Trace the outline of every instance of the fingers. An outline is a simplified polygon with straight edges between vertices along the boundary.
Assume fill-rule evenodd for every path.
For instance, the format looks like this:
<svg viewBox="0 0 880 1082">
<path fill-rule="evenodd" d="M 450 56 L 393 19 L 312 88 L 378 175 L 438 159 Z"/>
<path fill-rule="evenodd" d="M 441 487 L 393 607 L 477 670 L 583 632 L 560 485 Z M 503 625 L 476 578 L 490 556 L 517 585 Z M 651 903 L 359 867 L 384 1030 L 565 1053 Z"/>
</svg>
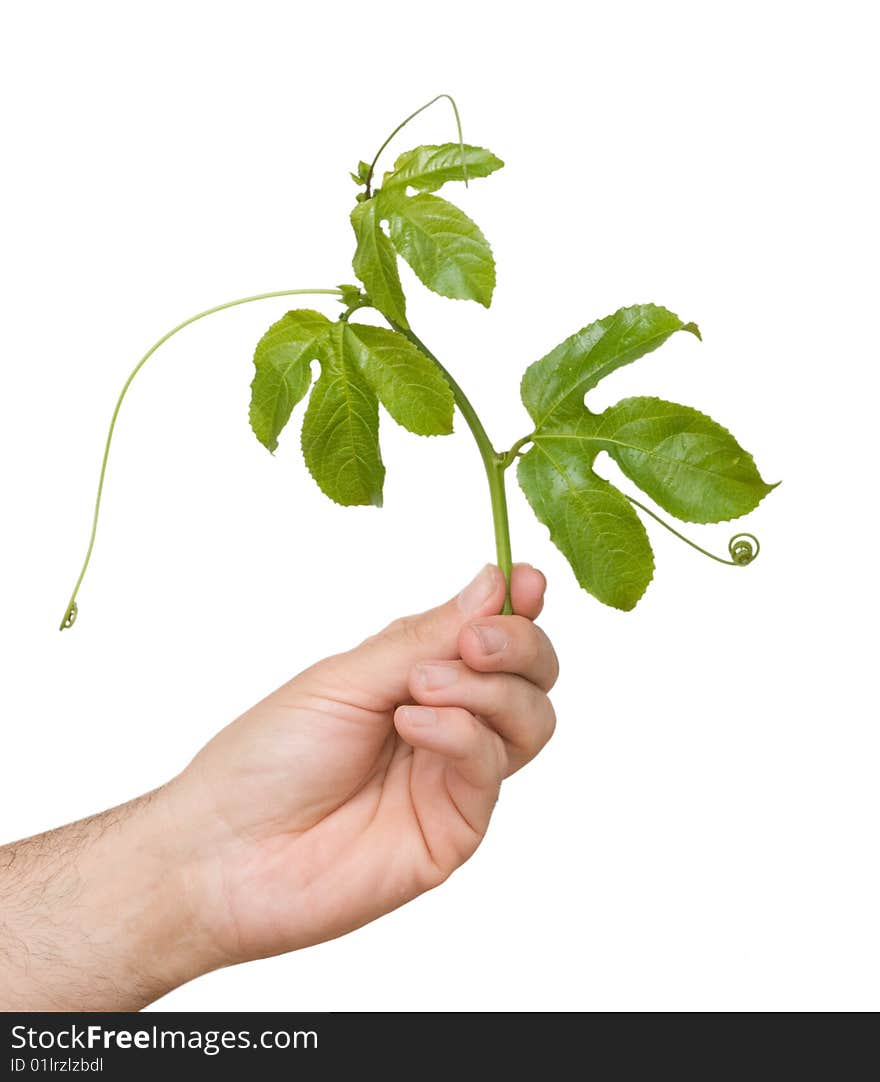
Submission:
<svg viewBox="0 0 880 1082">
<path fill-rule="evenodd" d="M 555 652 L 546 634 L 525 616 L 493 616 L 470 622 L 459 633 L 458 646 L 460 656 L 471 669 L 482 672 L 513 672 L 548 692 L 556 682 L 559 669 Z"/>
<path fill-rule="evenodd" d="M 404 698 L 409 672 L 422 659 L 458 657 L 458 638 L 463 624 L 500 612 L 505 598 L 505 582 L 500 570 L 495 565 L 487 565 L 457 596 L 444 604 L 420 614 L 398 620 L 354 649 L 319 664 L 302 676 L 317 684 L 334 686 L 342 680 L 348 689 L 359 692 L 360 705 L 379 711 L 389 710 Z M 514 607 L 525 617 L 536 616 L 541 609 L 545 584 L 543 575 L 527 565 L 516 565 L 512 575 L 511 596 Z"/>
<path fill-rule="evenodd" d="M 535 619 L 540 613 L 543 607 L 544 595 L 546 588 L 546 580 L 544 574 L 528 564 L 514 564 L 511 576 L 511 601 L 514 612 L 530 619 Z"/>
<path fill-rule="evenodd" d="M 395 711 L 395 727 L 409 745 L 434 752 L 453 761 L 464 778 L 474 785 L 484 787 L 499 784 L 506 764 L 502 745 L 497 734 L 477 720 L 470 712 L 460 707 L 428 707 L 420 705 L 404 705 Z"/>
<path fill-rule="evenodd" d="M 514 772 L 536 755 L 550 738 L 555 727 L 555 714 L 549 699 L 537 685 L 518 675 L 506 673 L 477 673 L 462 661 L 432 661 L 417 664 L 410 675 L 409 692 L 417 704 L 436 708 L 457 707 L 484 720 L 504 741 L 508 758 L 506 773 Z"/>
<path fill-rule="evenodd" d="M 435 764 L 440 772 L 439 783 L 472 833 L 466 846 L 471 852 L 487 828 L 501 782 L 508 769 L 508 757 L 501 738 L 466 710 L 458 707 L 435 708 L 418 705 L 399 706 L 395 712 L 394 722 L 400 736 L 414 748 L 436 753 L 446 761 Z"/>
</svg>

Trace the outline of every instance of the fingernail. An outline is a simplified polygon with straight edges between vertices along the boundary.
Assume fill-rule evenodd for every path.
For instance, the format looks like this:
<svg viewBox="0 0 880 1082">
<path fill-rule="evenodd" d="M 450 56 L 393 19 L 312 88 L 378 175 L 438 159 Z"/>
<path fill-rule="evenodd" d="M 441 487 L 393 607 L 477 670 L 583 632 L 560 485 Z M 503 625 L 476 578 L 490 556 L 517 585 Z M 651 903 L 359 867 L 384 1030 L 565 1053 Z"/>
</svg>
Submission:
<svg viewBox="0 0 880 1082">
<path fill-rule="evenodd" d="M 466 615 L 476 612 L 492 593 L 496 583 L 494 566 L 488 563 L 467 586 L 458 594 L 458 605 Z"/>
<path fill-rule="evenodd" d="M 508 637 L 501 629 L 494 625 L 473 624 L 469 625 L 476 634 L 479 640 L 483 653 L 489 655 L 501 652 L 508 644 Z"/>
<path fill-rule="evenodd" d="M 458 673 L 455 665 L 443 665 L 421 664 L 417 667 L 421 681 L 428 690 L 435 690 L 450 686 L 458 680 Z"/>
<path fill-rule="evenodd" d="M 403 711 L 406 723 L 418 726 L 425 726 L 435 724 L 437 720 L 437 716 L 436 712 L 433 708 L 413 705 L 404 707 Z"/>
</svg>

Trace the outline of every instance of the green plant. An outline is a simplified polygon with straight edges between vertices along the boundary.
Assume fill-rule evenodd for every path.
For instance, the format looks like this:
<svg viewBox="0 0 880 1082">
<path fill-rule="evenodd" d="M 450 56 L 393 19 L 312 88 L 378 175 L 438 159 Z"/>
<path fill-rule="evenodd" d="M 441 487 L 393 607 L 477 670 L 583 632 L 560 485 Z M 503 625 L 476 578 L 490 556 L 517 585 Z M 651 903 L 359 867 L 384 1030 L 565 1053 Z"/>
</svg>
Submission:
<svg viewBox="0 0 880 1082">
<path fill-rule="evenodd" d="M 454 99 L 442 94 L 411 114 L 389 135 L 369 164 L 361 160 L 352 178 L 360 189 L 350 218 L 357 242 L 352 266 L 360 284 L 327 289 L 282 290 L 238 299 L 194 315 L 164 336 L 141 359 L 124 384 L 108 429 L 87 553 L 60 627 L 71 627 L 77 615 L 76 597 L 92 554 L 110 446 L 121 404 L 136 373 L 167 338 L 207 315 L 256 300 L 304 294 L 333 294 L 345 308 L 335 321 L 312 309 L 294 309 L 272 325 L 256 345 L 250 424 L 259 441 L 273 452 L 295 406 L 312 390 L 302 427 L 302 449 L 307 467 L 324 493 L 341 505 L 381 505 L 384 473 L 378 438 L 379 403 L 400 424 L 417 435 L 450 434 L 456 405 L 475 439 L 488 480 L 499 567 L 509 579 L 511 554 L 504 474 L 516 461 L 518 481 L 535 513 L 569 561 L 580 584 L 603 603 L 632 610 L 653 577 L 653 553 L 635 505 L 693 547 L 724 564 L 746 565 L 759 553 L 752 534 L 737 534 L 729 544 L 730 560 L 713 555 L 679 533 L 647 507 L 598 475 L 593 468 L 597 453 L 605 450 L 625 474 L 664 510 L 686 522 L 714 524 L 751 512 L 773 486 L 763 481 L 751 457 L 724 428 L 698 410 L 652 398 L 630 397 L 596 415 L 585 406 L 584 397 L 604 376 L 654 350 L 679 330 L 700 337 L 697 326 L 652 303 L 626 307 L 581 329 L 525 370 L 520 393 L 534 427 L 507 451 L 497 453 L 463 389 L 409 325 L 397 262 L 402 256 L 426 287 L 443 296 L 490 305 L 495 284 L 494 256 L 484 236 L 467 214 L 434 192 L 449 183 L 486 177 L 504 165 L 491 151 L 464 143 Z M 375 188 L 377 161 L 392 139 L 414 117 L 443 97 L 453 105 L 459 141 L 418 147 L 400 154 Z M 352 317 L 370 307 L 383 316 L 388 328 L 372 326 Z M 312 387 L 313 360 L 319 361 L 320 374 Z"/>
</svg>

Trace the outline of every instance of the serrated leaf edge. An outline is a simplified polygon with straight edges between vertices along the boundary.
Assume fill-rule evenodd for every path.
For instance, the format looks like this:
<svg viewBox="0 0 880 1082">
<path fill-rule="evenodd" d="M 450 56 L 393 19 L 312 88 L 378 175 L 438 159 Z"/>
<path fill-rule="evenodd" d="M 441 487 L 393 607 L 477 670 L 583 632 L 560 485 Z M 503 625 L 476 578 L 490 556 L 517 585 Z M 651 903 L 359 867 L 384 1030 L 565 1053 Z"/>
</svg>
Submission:
<svg viewBox="0 0 880 1082">
<path fill-rule="evenodd" d="M 424 287 L 436 295 L 448 300 L 466 302 L 476 302 L 488 310 L 491 306 L 497 284 L 497 266 L 492 245 L 483 233 L 479 225 L 456 204 L 440 196 L 436 196 L 433 192 L 419 192 L 418 195 L 427 195 L 445 202 L 452 206 L 467 219 L 476 230 L 480 238 L 485 244 L 491 260 L 492 282 L 488 300 L 484 302 L 476 298 L 455 297 L 439 292 L 429 285 L 421 275 L 398 250 L 391 238 L 391 243 L 397 256 L 409 267 Z M 416 196 L 405 196 L 407 200 L 416 198 Z M 382 215 L 382 220 L 387 220 L 387 215 Z"/>
<path fill-rule="evenodd" d="M 289 310 L 272 323 L 263 333 L 255 346 L 252 361 L 255 371 L 249 386 L 251 393 L 248 410 L 249 427 L 261 446 L 265 447 L 273 457 L 279 445 L 277 436 L 271 446 L 263 440 L 254 427 L 254 389 L 260 370 L 256 360 L 258 351 L 265 338 L 289 316 L 302 312 L 321 317 L 326 320 L 328 327 L 333 326 L 333 321 L 315 309 L 300 308 Z M 279 437 L 289 423 L 295 409 L 299 404 L 309 398 L 315 382 L 311 378 L 302 396 L 292 405 L 288 420 L 279 432 Z M 322 336 L 318 335 L 315 341 Z"/>
<path fill-rule="evenodd" d="M 362 506 L 367 507 L 372 506 L 380 508 L 383 506 L 383 497 L 384 483 L 387 472 L 381 453 L 381 410 L 373 389 L 367 384 L 377 403 L 378 424 L 376 438 L 378 459 L 382 470 L 382 477 L 378 491 L 373 500 L 354 503 L 344 503 L 338 499 L 327 490 L 313 471 L 307 457 L 303 441 L 305 417 L 300 427 L 300 449 L 303 461 L 308 472 L 322 493 L 335 504 L 342 507 Z M 311 394 L 319 381 L 315 380 L 310 388 L 308 405 L 311 405 Z M 321 368 L 319 380 L 324 373 L 324 367 L 319 357 L 317 362 Z"/>
<path fill-rule="evenodd" d="M 650 573 L 641 591 L 629 606 L 616 605 L 608 601 L 604 601 L 582 584 L 569 558 L 554 534 L 554 529 L 541 519 L 529 496 L 521 480 L 518 465 L 517 470 L 517 481 L 522 492 L 539 523 L 547 530 L 549 538 L 565 560 L 572 572 L 579 587 L 601 604 L 622 612 L 632 611 L 644 596 L 654 579 L 656 568 L 656 562 L 650 537 L 644 523 L 638 515 L 637 510 L 633 507 L 633 512 L 643 531 L 647 542 L 650 559 Z M 612 482 L 591 470 L 598 477 L 626 501 L 626 495 Z M 541 453 L 550 458 L 546 451 L 541 448 Z M 556 470 L 564 477 L 562 471 Z M 556 466 L 551 457 L 550 461 Z"/>
<path fill-rule="evenodd" d="M 410 186 L 415 187 L 410 180 L 397 178 L 397 174 L 402 167 L 401 163 L 407 156 L 412 155 L 419 150 L 438 151 L 446 147 L 452 147 L 458 150 L 460 145 L 450 142 L 441 144 L 421 144 L 406 151 L 401 152 L 397 157 L 391 170 L 384 173 L 382 180 L 382 188 L 406 187 Z M 488 148 L 474 144 L 464 144 L 465 149 L 483 151 L 492 157 L 499 164 L 486 174 L 472 174 L 467 170 L 467 178 L 452 178 L 442 181 L 437 187 L 428 189 L 416 189 L 431 195 L 440 190 L 448 183 L 459 183 L 463 182 L 467 185 L 467 180 L 486 179 L 505 166 L 505 162 Z"/>
<path fill-rule="evenodd" d="M 671 331 L 656 335 L 646 341 L 661 339 L 659 345 L 645 351 L 645 354 L 652 352 L 679 331 L 687 331 L 702 341 L 702 336 L 695 322 L 684 323 L 678 315 L 664 306 L 649 302 L 639 302 L 629 305 L 623 305 L 608 315 L 594 320 L 568 335 L 548 352 L 528 365 L 524 371 L 520 381 L 520 398 L 531 418 L 532 416 L 524 398 L 524 387 L 528 374 L 570 339 L 579 335 L 595 324 L 612 319 L 620 313 L 635 308 L 651 307 L 664 311 L 678 321 L 680 325 Z M 572 392 L 569 392 L 556 400 L 539 421 L 535 421 L 536 429 L 544 423 L 549 415 L 561 405 Z M 585 394 L 594 389 L 607 376 L 600 376 L 596 383 L 583 392 Z M 619 369 L 613 369 L 609 374 Z"/>
<path fill-rule="evenodd" d="M 690 410 L 717 427 L 736 444 L 754 468 L 766 490 L 760 496 L 753 506 L 739 515 L 726 518 L 710 519 L 699 519 L 683 517 L 664 508 L 629 475 L 617 459 L 613 451 L 603 448 L 632 484 L 666 514 L 670 514 L 679 521 L 697 525 L 714 525 L 737 521 L 753 512 L 773 489 L 782 482 L 770 483 L 764 481 L 751 453 L 743 448 L 736 437 L 723 425 L 709 415 L 694 407 L 662 399 L 656 396 L 628 396 L 632 398 L 640 398 L 645 401 L 680 407 Z M 601 418 L 604 414 L 620 405 L 628 399 L 623 399 L 596 416 Z M 631 448 L 646 454 L 650 454 L 639 448 Z M 532 442 L 536 442 L 541 437 L 535 437 Z M 638 418 L 643 421 L 651 418 Z"/>
</svg>

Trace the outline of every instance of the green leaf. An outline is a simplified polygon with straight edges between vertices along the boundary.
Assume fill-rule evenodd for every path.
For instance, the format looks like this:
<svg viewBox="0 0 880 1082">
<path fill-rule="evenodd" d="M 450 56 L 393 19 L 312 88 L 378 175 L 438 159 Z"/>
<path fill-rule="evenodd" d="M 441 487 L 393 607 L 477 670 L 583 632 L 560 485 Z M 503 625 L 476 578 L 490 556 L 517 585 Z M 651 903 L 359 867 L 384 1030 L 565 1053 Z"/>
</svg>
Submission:
<svg viewBox="0 0 880 1082">
<path fill-rule="evenodd" d="M 626 475 L 663 508 L 681 520 L 698 523 L 712 523 L 733 519 L 752 511 L 774 486 L 763 481 L 751 455 L 744 450 L 727 430 L 706 415 L 692 408 L 649 397 L 637 397 L 623 400 L 593 419 L 599 446 L 608 451 Z"/>
<path fill-rule="evenodd" d="M 351 178 L 356 184 L 361 185 L 366 184 L 369 173 L 370 165 L 361 159 L 358 164 L 357 171 L 350 173 Z"/>
<path fill-rule="evenodd" d="M 405 152 L 397 158 L 393 171 L 385 175 L 382 186 L 385 191 L 393 187 L 408 186 L 427 192 L 435 191 L 448 182 L 485 177 L 503 167 L 504 163 L 488 150 L 465 144 L 463 148 L 466 173 L 462 166 L 462 147 L 457 143 L 447 143 L 440 145 L 424 145 Z"/>
<path fill-rule="evenodd" d="M 351 220 L 357 240 L 357 246 L 353 260 L 353 268 L 375 305 L 382 314 L 404 327 L 408 326 L 405 309 L 405 300 L 398 273 L 396 255 L 390 240 L 383 232 L 376 197 L 358 204 L 351 213 Z"/>
<path fill-rule="evenodd" d="M 391 238 L 394 246 L 424 284 L 438 294 L 450 298 L 475 300 L 487 307 L 490 305 L 495 283 L 495 266 L 491 248 L 476 224 L 456 207 L 439 197 L 423 193 L 409 198 L 400 191 L 383 192 L 380 193 L 381 216 L 389 219 Z"/>
<path fill-rule="evenodd" d="M 580 584 L 602 601 L 624 610 L 634 607 L 653 574 L 653 557 L 645 530 L 626 497 L 593 470 L 597 453 L 607 451 L 625 474 L 666 510 L 689 522 L 717 522 L 750 512 L 772 487 L 763 481 L 752 459 L 725 429 L 697 410 L 652 398 L 627 398 L 596 416 L 584 405 L 584 395 L 607 374 L 655 349 L 678 329 L 699 335 L 696 324 L 686 324 L 666 309 L 649 304 L 624 309 L 579 331 L 526 371 L 522 383 L 522 398 L 535 423 L 531 449 L 520 460 L 518 475 L 529 502 L 571 564 Z"/>
<path fill-rule="evenodd" d="M 302 448 L 307 467 L 323 492 L 336 502 L 345 505 L 381 505 L 385 470 L 381 459 L 378 437 L 378 402 L 347 342 L 345 323 L 334 323 L 317 343 L 321 372 L 310 398 L 302 429 Z"/>
<path fill-rule="evenodd" d="M 294 407 L 305 395 L 311 382 L 310 362 L 317 356 L 316 342 L 330 325 L 330 321 L 319 312 L 306 309 L 290 311 L 271 326 L 259 341 L 254 354 L 255 373 L 251 386 L 250 423 L 257 438 L 272 452 L 276 449 L 279 435 L 287 423 Z"/>
<path fill-rule="evenodd" d="M 339 300 L 342 305 L 347 308 L 355 308 L 364 304 L 365 296 L 360 287 L 352 284 L 339 284 L 338 289 L 342 292 Z"/>
<path fill-rule="evenodd" d="M 654 563 L 650 543 L 642 523 L 624 496 L 611 484 L 594 473 L 585 457 L 563 439 L 548 438 L 537 441 L 518 463 L 518 480 L 538 519 L 549 528 L 551 538 L 570 563 L 580 585 L 604 603 L 623 610 L 633 609 L 652 579 Z"/>
<path fill-rule="evenodd" d="M 551 425 L 561 418 L 576 416 L 582 408 L 584 394 L 611 372 L 638 359 L 659 346 L 677 330 L 686 330 L 700 337 L 696 324 L 685 324 L 673 313 L 662 307 L 647 304 L 620 309 L 612 315 L 590 324 L 567 339 L 547 355 L 526 369 L 521 385 L 522 400 L 537 427 Z"/>
<path fill-rule="evenodd" d="M 454 403 L 450 387 L 433 362 L 400 333 L 387 329 L 348 322 L 345 327 L 343 342 L 347 356 L 358 365 L 382 404 L 394 420 L 413 433 L 421 435 L 437 435 L 451 433 Z"/>
</svg>

